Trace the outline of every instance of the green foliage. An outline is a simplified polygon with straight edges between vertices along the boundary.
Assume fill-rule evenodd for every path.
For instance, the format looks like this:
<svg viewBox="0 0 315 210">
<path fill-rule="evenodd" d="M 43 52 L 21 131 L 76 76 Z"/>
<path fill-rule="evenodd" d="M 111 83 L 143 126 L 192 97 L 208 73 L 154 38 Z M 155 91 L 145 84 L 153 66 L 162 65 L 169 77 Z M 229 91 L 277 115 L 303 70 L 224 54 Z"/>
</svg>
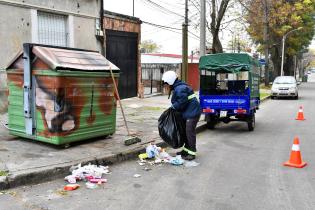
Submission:
<svg viewBox="0 0 315 210">
<path fill-rule="evenodd" d="M 4 171 L 0 170 L 0 176 L 7 176 L 9 173 L 6 171 Z"/>
<path fill-rule="evenodd" d="M 315 14 L 315 1 L 307 0 L 298 0 L 292 1 L 278 0 L 276 1 L 269 1 L 268 9 L 269 37 L 269 45 L 276 45 L 280 46 L 282 37 L 288 32 L 292 30 L 301 27 L 303 28 L 297 32 L 292 33 L 287 37 L 286 42 L 286 54 L 291 55 L 297 54 L 301 50 L 307 48 L 311 41 L 314 35 L 314 30 L 315 22 L 314 18 Z M 247 17 L 247 21 L 249 25 L 248 31 L 253 40 L 258 43 L 262 45 L 264 44 L 263 41 L 264 11 L 265 7 L 262 0 L 252 0 L 247 3 L 250 3 L 249 10 Z"/>
<path fill-rule="evenodd" d="M 141 52 L 147 53 L 151 53 L 158 52 L 160 49 L 162 47 L 157 44 L 152 40 L 145 40 L 141 42 L 140 46 Z"/>
</svg>

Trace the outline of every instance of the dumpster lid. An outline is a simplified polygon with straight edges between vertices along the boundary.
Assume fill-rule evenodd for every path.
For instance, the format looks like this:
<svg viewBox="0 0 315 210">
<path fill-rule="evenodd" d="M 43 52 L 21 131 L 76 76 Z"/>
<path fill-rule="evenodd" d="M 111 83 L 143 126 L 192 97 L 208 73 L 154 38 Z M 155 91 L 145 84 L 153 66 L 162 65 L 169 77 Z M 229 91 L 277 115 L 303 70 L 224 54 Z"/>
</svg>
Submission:
<svg viewBox="0 0 315 210">
<path fill-rule="evenodd" d="M 38 46 L 34 46 L 32 52 L 37 56 L 53 69 L 57 70 L 61 69 L 93 71 L 100 71 L 109 70 L 111 66 L 112 70 L 119 70 L 119 68 L 110 62 L 103 56 L 99 52 L 83 51 L 55 48 Z"/>
<path fill-rule="evenodd" d="M 33 54 L 40 59 L 45 63 L 53 70 L 65 70 L 88 71 L 109 71 L 111 66 L 112 71 L 116 71 L 120 69 L 115 65 L 106 59 L 104 56 L 97 52 L 93 51 L 88 51 L 70 48 L 69 49 L 65 48 L 55 48 L 52 46 L 47 47 L 45 46 L 38 46 L 34 45 L 32 49 Z M 23 52 L 21 50 L 16 57 L 11 61 L 7 68 L 9 68 L 16 60 L 22 56 Z"/>
<path fill-rule="evenodd" d="M 215 72 L 220 73 L 237 73 L 243 71 L 252 71 L 254 65 L 255 66 L 259 66 L 259 63 L 252 58 L 252 57 L 245 53 L 217 53 L 219 54 L 214 54 L 203 56 L 200 58 L 199 65 L 199 69 L 202 70 L 206 70 Z"/>
</svg>

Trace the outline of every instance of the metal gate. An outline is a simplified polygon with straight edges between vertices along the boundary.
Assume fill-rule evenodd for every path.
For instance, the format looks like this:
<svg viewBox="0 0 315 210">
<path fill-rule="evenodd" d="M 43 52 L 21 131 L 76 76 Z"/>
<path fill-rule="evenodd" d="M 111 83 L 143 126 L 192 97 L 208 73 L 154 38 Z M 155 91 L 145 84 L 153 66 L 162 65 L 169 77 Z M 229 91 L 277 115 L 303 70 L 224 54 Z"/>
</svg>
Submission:
<svg viewBox="0 0 315 210">
<path fill-rule="evenodd" d="M 138 49 L 137 47 L 138 43 L 138 34 L 136 33 L 116 31 L 110 30 L 106 30 L 106 58 L 120 68 L 120 75 L 118 89 L 121 98 L 128 98 L 137 96 L 137 71 L 138 55 L 137 57 Z"/>
</svg>

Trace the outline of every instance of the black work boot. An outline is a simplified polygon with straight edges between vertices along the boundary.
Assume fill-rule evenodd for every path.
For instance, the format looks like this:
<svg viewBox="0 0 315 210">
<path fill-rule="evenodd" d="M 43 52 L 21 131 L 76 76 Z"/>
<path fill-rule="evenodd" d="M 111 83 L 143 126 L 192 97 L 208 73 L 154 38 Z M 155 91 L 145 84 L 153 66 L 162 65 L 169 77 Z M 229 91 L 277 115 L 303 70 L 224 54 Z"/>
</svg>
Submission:
<svg viewBox="0 0 315 210">
<path fill-rule="evenodd" d="M 176 153 L 176 155 L 181 155 L 183 157 L 187 156 L 189 154 L 185 151 L 183 150 L 181 151 Z"/>
<path fill-rule="evenodd" d="M 183 159 L 189 161 L 194 160 L 196 156 L 194 155 L 189 154 L 185 156 L 182 156 Z"/>
</svg>

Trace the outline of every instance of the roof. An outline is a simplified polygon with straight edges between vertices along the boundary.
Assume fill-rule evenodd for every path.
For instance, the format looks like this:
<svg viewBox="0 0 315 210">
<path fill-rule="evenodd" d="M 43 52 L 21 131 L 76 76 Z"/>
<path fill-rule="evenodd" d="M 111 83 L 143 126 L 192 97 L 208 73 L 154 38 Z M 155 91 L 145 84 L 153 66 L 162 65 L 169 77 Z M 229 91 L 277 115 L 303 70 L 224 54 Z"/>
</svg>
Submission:
<svg viewBox="0 0 315 210">
<path fill-rule="evenodd" d="M 32 49 L 33 54 L 36 56 L 49 66 L 53 70 L 58 70 L 63 69 L 72 70 L 95 71 L 106 71 L 111 69 L 114 70 L 119 70 L 119 68 L 110 62 L 103 56 L 100 53 L 92 51 L 87 51 L 79 49 L 52 47 L 54 46 L 38 46 L 34 45 Z M 9 67 L 22 55 L 21 51 L 9 65 Z"/>
<path fill-rule="evenodd" d="M 141 54 L 141 63 L 146 63 L 165 64 L 178 64 L 182 63 L 182 55 L 174 54 L 169 54 L 151 53 L 143 53 L 145 54 Z M 198 63 L 199 61 L 199 57 L 195 56 L 193 56 L 193 61 L 191 62 L 191 56 L 188 56 L 188 62 L 190 63 Z"/>
<path fill-rule="evenodd" d="M 139 24 L 143 23 L 142 22 L 139 18 L 135 17 L 122 14 L 113 12 L 112 11 L 104 10 L 103 9 L 103 13 L 104 17 L 117 18 L 118 18 L 128 21 L 134 22 Z"/>
<path fill-rule="evenodd" d="M 250 71 L 252 70 L 252 66 L 259 66 L 259 63 L 252 58 L 252 57 L 245 53 L 221 53 L 217 54 L 212 54 L 204 56 L 203 55 L 200 59 L 199 65 L 199 69 L 203 70 L 207 70 L 222 73 L 236 73 L 242 71 Z"/>
</svg>

